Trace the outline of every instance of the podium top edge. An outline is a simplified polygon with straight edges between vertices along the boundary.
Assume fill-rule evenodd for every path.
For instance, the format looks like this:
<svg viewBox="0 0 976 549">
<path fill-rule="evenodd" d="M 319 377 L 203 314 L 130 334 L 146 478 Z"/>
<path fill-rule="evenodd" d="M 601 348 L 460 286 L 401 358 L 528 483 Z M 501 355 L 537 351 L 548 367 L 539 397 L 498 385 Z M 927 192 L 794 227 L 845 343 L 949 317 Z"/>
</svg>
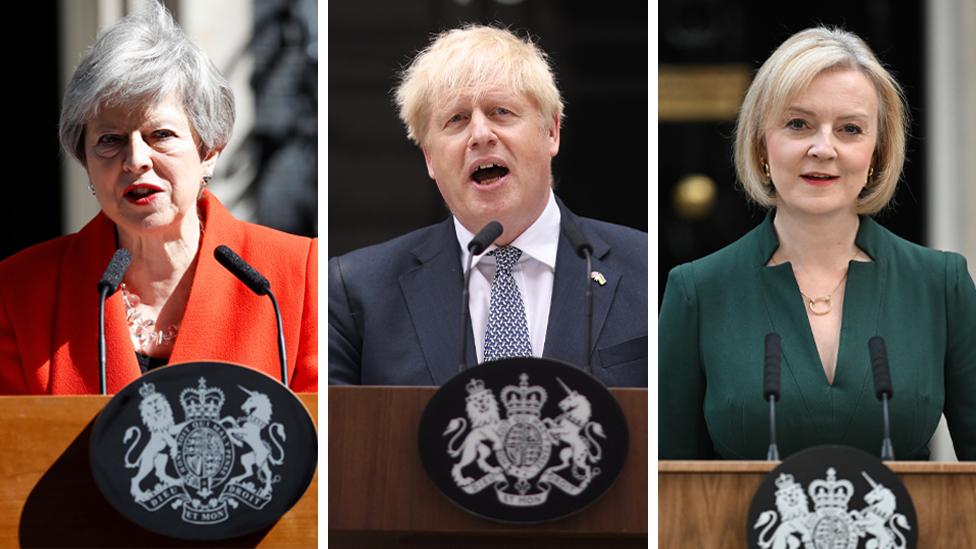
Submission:
<svg viewBox="0 0 976 549">
<path fill-rule="evenodd" d="M 715 473 L 743 474 L 754 473 L 768 473 L 782 462 L 756 461 L 717 460 L 660 460 L 658 464 L 658 474 Z M 884 463 L 896 474 L 976 474 L 976 462 L 897 461 Z"/>
</svg>

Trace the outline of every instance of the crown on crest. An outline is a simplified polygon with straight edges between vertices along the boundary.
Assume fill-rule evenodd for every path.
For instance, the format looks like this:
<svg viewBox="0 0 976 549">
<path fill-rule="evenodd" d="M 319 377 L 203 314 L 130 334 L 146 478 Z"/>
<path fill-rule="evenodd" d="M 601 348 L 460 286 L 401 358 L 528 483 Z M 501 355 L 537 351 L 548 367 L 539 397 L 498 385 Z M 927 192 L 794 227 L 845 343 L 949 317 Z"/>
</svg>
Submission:
<svg viewBox="0 0 976 549">
<path fill-rule="evenodd" d="M 776 492 L 777 497 L 795 492 L 799 492 L 800 496 L 803 493 L 802 486 L 795 482 L 793 475 L 785 473 L 781 473 L 775 481 L 776 487 L 777 487 Z"/>
<path fill-rule="evenodd" d="M 520 382 L 518 387 L 509 385 L 502 390 L 500 396 L 509 416 L 523 414 L 538 416 L 541 414 L 541 410 L 547 399 L 547 394 L 544 388 L 540 386 L 528 386 L 528 375 L 524 373 L 520 375 Z"/>
<path fill-rule="evenodd" d="M 182 406 L 185 412 L 186 420 L 207 419 L 218 419 L 220 411 L 223 405 L 225 398 L 223 391 L 218 388 L 209 388 L 207 387 L 205 378 L 201 377 L 198 382 L 198 386 L 196 389 L 188 388 L 182 391 L 179 398 Z"/>
<path fill-rule="evenodd" d="M 839 510 L 846 513 L 849 501 L 854 494 L 853 484 L 850 481 L 844 480 L 837 481 L 835 469 L 831 467 L 827 471 L 827 476 L 826 480 L 819 479 L 811 482 L 809 487 L 808 492 L 814 502 L 815 507 L 818 511 L 822 509 L 827 510 Z"/>
<path fill-rule="evenodd" d="M 155 394 L 156 394 L 155 388 L 153 383 L 143 383 L 139 388 L 139 394 L 144 398 L 146 398 Z"/>
</svg>

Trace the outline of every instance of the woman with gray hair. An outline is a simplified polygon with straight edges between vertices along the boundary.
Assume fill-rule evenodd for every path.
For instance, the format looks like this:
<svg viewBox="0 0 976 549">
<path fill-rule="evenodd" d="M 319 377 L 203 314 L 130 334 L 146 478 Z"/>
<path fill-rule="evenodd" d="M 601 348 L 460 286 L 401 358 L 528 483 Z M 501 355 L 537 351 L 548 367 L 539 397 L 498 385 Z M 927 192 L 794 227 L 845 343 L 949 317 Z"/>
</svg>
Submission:
<svg viewBox="0 0 976 549">
<path fill-rule="evenodd" d="M 228 245 L 269 279 L 281 307 L 291 388 L 302 391 L 317 390 L 317 240 L 287 234 L 236 220 L 207 189 L 217 161 L 230 138 L 234 120 L 234 96 L 227 82 L 203 52 L 189 41 L 161 4 L 152 1 L 143 11 L 125 18 L 102 34 L 81 60 L 65 91 L 60 122 L 61 146 L 86 169 L 91 193 L 102 211 L 80 231 L 30 248 L 0 263 L 0 394 L 78 394 L 98 392 L 96 284 L 116 249 L 127 248 L 133 258 L 118 290 L 106 302 L 107 382 L 109 392 L 115 392 L 153 367 L 194 360 L 216 360 L 241 363 L 279 377 L 274 313 L 267 300 L 254 294 L 214 260 L 214 248 Z"/>
<path fill-rule="evenodd" d="M 882 441 L 882 408 L 874 393 L 868 341 L 877 335 L 886 340 L 894 395 L 891 402 L 894 454 L 898 459 L 927 459 L 929 441 L 944 412 L 960 459 L 976 459 L 976 339 L 976 289 L 961 255 L 927 249 L 897 237 L 871 218 L 891 203 L 905 158 L 907 110 L 900 86 L 860 38 L 841 29 L 813 28 L 795 34 L 778 47 L 757 72 L 739 113 L 734 151 L 738 177 L 750 199 L 768 211 L 765 221 L 738 241 L 709 256 L 671 270 L 659 316 L 659 456 L 663 459 L 760 459 L 766 456 L 768 409 L 763 390 L 764 336 L 773 331 L 781 336 L 782 366 L 778 445 L 782 457 L 816 444 L 843 444 L 876 453 Z"/>
</svg>

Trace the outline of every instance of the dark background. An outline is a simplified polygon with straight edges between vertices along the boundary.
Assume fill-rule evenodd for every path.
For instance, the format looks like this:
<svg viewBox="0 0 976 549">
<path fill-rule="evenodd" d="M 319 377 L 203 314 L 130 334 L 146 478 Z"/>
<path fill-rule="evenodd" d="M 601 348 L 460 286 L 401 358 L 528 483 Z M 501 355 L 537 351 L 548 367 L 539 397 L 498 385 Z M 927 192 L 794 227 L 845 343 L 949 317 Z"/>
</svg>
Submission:
<svg viewBox="0 0 976 549">
<path fill-rule="evenodd" d="M 604 6 L 586 2 L 547 0 L 465 1 L 447 0 L 408 1 L 329 2 L 329 97 L 329 203 L 328 256 L 335 256 L 365 245 L 374 244 L 439 221 L 449 215 L 433 181 L 429 180 L 421 151 L 407 139 L 390 93 L 397 83 L 397 73 L 409 63 L 415 53 L 427 45 L 431 34 L 467 23 L 501 23 L 524 35 L 527 30 L 549 56 L 566 106 L 560 151 L 553 164 L 556 192 L 575 213 L 647 230 L 647 3 L 627 2 Z"/>
<path fill-rule="evenodd" d="M 0 260 L 23 248 L 61 235 L 61 216 L 62 206 L 58 122 L 60 106 L 57 59 L 60 46 L 56 2 L 32 2 L 16 6 L 17 19 L 30 22 L 30 33 L 3 32 L 7 76 L 3 94 L 6 106 L 4 110 L 4 136 L 0 153 L 4 167 L 0 195 Z"/>
<path fill-rule="evenodd" d="M 659 61 L 660 65 L 686 66 L 746 63 L 753 74 L 778 45 L 794 33 L 819 24 L 841 27 L 862 37 L 904 88 L 912 120 L 905 167 L 893 207 L 875 218 L 898 235 L 918 243 L 924 243 L 926 215 L 925 157 L 923 144 L 924 106 L 924 4 L 917 0 L 900 1 L 872 0 L 857 2 L 829 0 L 813 3 L 761 2 L 742 0 L 662 0 L 659 9 Z M 761 221 L 766 212 L 748 202 L 736 180 L 732 156 L 735 119 L 700 122 L 674 120 L 659 122 L 659 183 L 659 300 L 663 295 L 668 272 L 678 264 L 700 258 L 736 240 Z M 718 191 L 711 215 L 695 220 L 682 217 L 674 207 L 673 195 L 677 181 L 691 173 L 703 173 L 714 180 Z"/>
</svg>

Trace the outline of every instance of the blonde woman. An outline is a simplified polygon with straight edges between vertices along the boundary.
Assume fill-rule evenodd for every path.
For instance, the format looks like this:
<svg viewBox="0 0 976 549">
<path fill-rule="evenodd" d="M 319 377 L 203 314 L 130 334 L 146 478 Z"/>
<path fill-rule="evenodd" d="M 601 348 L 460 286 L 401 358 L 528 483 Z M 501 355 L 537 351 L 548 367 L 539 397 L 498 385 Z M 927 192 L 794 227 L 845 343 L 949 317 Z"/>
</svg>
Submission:
<svg viewBox="0 0 976 549">
<path fill-rule="evenodd" d="M 738 176 L 749 198 L 769 211 L 762 224 L 731 245 L 705 258 L 676 267 L 669 275 L 659 320 L 659 450 L 661 459 L 692 458 L 757 459 L 766 456 L 768 406 L 762 395 L 764 336 L 773 331 L 782 337 L 781 399 L 778 408 L 778 444 L 782 457 L 817 444 L 846 444 L 877 454 L 882 436 L 880 403 L 875 398 L 868 346 L 872 335 L 886 339 L 894 394 L 891 404 L 894 452 L 899 459 L 927 459 L 929 441 L 944 411 L 960 458 L 976 460 L 976 338 L 976 291 L 962 256 L 924 248 L 896 237 L 870 217 L 888 206 L 902 172 L 907 129 L 906 106 L 899 85 L 860 38 L 840 29 L 814 28 L 797 33 L 782 44 L 760 68 L 744 99 L 736 128 L 735 159 Z"/>
</svg>

